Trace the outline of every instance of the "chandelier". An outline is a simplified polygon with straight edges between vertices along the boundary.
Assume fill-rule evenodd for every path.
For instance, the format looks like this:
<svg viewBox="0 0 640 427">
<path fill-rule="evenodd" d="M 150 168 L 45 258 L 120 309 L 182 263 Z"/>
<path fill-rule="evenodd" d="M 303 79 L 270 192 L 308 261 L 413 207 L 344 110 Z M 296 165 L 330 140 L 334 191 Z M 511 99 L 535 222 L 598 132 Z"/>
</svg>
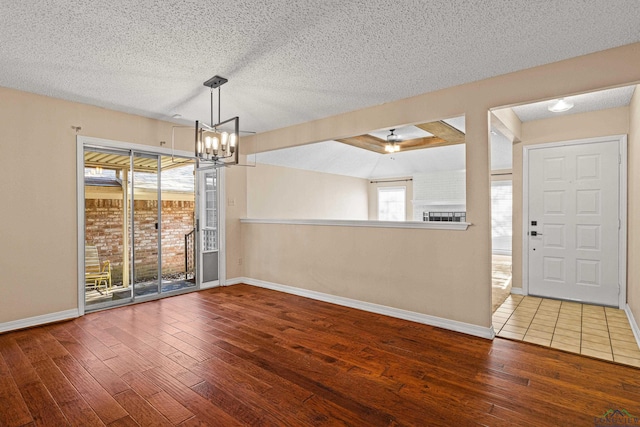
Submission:
<svg viewBox="0 0 640 427">
<path fill-rule="evenodd" d="M 390 129 L 390 133 L 387 137 L 387 143 L 385 146 L 385 152 L 390 153 L 397 152 L 400 150 L 400 146 L 397 143 L 401 141 L 400 136 L 396 134 L 394 134 L 395 129 Z"/>
<path fill-rule="evenodd" d="M 196 121 L 195 124 L 195 149 L 196 161 L 198 169 L 201 165 L 212 167 L 217 167 L 234 165 L 238 164 L 239 148 L 239 117 L 234 117 L 221 122 L 220 116 L 221 108 L 221 94 L 220 87 L 229 80 L 216 75 L 202 84 L 210 88 L 211 119 L 210 125 Z M 214 91 L 217 87 L 218 91 L 218 121 L 214 122 L 213 113 Z"/>
</svg>

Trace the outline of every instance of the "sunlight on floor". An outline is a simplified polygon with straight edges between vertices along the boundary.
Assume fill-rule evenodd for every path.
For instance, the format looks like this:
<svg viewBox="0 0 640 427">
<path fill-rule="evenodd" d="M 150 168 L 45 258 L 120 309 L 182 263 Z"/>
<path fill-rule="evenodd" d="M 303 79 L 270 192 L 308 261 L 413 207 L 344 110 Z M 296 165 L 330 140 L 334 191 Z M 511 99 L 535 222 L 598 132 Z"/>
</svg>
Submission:
<svg viewBox="0 0 640 427">
<path fill-rule="evenodd" d="M 523 341 L 633 366 L 640 367 L 640 351 L 625 312 L 619 309 L 529 296 L 510 295 L 493 315 L 493 325 L 498 337 Z"/>
<path fill-rule="evenodd" d="M 498 255 L 494 254 L 492 257 L 492 312 L 495 312 L 498 307 L 503 303 L 510 294 L 511 290 L 512 276 L 512 257 L 507 255 Z"/>
</svg>

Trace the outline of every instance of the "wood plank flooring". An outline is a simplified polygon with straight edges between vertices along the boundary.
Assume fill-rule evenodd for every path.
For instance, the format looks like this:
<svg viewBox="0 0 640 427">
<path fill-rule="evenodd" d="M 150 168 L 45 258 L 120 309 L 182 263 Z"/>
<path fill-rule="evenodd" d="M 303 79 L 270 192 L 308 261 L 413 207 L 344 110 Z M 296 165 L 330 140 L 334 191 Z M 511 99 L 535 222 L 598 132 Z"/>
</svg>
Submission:
<svg viewBox="0 0 640 427">
<path fill-rule="evenodd" d="M 640 370 L 524 343 L 498 339 L 492 341 L 246 285 L 234 285 L 96 313 L 72 321 L 0 335 L 0 426 L 128 426 L 201 425 L 224 426 L 246 425 L 273 426 L 451 426 L 456 425 L 521 426 L 596 425 L 596 419 L 612 408 L 640 417 Z"/>
</svg>

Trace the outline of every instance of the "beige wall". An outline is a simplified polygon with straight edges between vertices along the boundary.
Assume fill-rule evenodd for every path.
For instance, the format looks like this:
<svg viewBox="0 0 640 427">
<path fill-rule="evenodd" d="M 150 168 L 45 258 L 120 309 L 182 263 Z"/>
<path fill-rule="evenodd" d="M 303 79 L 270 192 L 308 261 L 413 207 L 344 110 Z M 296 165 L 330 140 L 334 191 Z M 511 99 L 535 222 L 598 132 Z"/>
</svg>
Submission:
<svg viewBox="0 0 640 427">
<path fill-rule="evenodd" d="M 246 195 L 247 183 L 247 167 L 237 167 L 223 168 L 222 170 L 225 175 L 226 223 L 225 234 L 226 232 L 226 278 L 234 278 L 244 276 L 243 242 L 243 231 L 240 225 L 239 219 L 247 217 L 247 199 Z M 240 164 L 246 164 L 246 159 L 243 154 L 240 158 Z"/>
<path fill-rule="evenodd" d="M 367 180 L 358 178 L 264 164 L 257 164 L 256 168 L 247 168 L 247 214 L 249 218 L 272 219 L 326 219 L 367 220 L 368 211 Z"/>
<path fill-rule="evenodd" d="M 491 237 L 488 136 L 488 109 L 551 98 L 640 81 L 640 43 L 626 46 L 501 76 L 261 134 L 259 146 L 266 150 L 362 134 L 379 128 L 438 120 L 462 115 L 466 115 L 467 219 L 473 225 L 466 231 L 417 230 L 241 224 L 237 219 L 247 215 L 247 169 L 238 167 L 225 170 L 227 181 L 227 277 L 246 276 L 373 302 L 488 327 L 491 322 Z M 0 323 L 70 309 L 77 307 L 77 256 L 75 134 L 70 126 L 82 126 L 82 135 L 156 146 L 171 139 L 170 123 L 0 88 L 0 154 L 5 161 L 0 171 L 0 199 L 15 209 L 0 211 Z M 179 149 L 192 150 L 191 139 L 176 144 Z M 638 278 L 636 271 L 630 271 L 630 277 Z"/>
<path fill-rule="evenodd" d="M 248 277 L 265 280 L 336 295 L 349 297 L 488 327 L 491 323 L 491 281 L 490 277 L 491 239 L 488 133 L 488 110 L 492 108 L 542 100 L 640 81 L 640 43 L 626 46 L 476 82 L 261 134 L 259 140 L 260 150 L 268 150 L 366 133 L 373 129 L 438 120 L 447 117 L 466 115 L 467 220 L 473 224 L 467 231 L 410 230 L 337 227 L 319 227 L 299 225 L 243 224 L 243 237 Z"/>
<path fill-rule="evenodd" d="M 76 133 L 70 126 L 81 126 L 80 135 L 159 147 L 161 141 L 171 142 L 171 124 L 142 117 L 4 88 L 0 88 L 0 154 L 5 161 L 0 171 L 0 201 L 13 209 L 0 209 L 0 323 L 78 308 L 77 254 L 76 146 Z M 236 259 L 240 257 L 240 237 L 237 218 L 246 212 L 231 210 L 229 222 L 236 218 L 236 225 L 227 231 L 229 256 Z M 241 209 L 245 198 L 245 186 L 234 181 L 228 191 L 241 201 L 237 207 Z M 192 151 L 191 133 L 183 138 L 179 132 L 175 149 Z M 229 274 L 242 274 L 241 270 L 230 268 Z"/>
<path fill-rule="evenodd" d="M 473 324 L 481 324 L 478 314 L 486 310 L 484 326 L 488 326 L 490 314 L 490 285 L 473 276 L 479 270 L 464 268 L 466 264 L 481 263 L 476 247 L 470 244 L 482 231 L 472 227 L 467 232 L 461 231 L 452 232 L 436 230 L 261 224 L 243 224 L 247 264 L 245 273 L 248 277 L 412 311 Z"/>
<path fill-rule="evenodd" d="M 640 265 L 638 261 L 640 257 L 640 85 L 636 87 L 630 106 L 630 120 L 628 146 L 628 231 L 627 285 L 627 301 L 636 321 L 640 323 Z"/>
<path fill-rule="evenodd" d="M 386 180 L 375 180 L 367 181 L 368 191 L 368 220 L 378 220 L 378 188 L 383 187 L 405 187 L 406 189 L 405 195 L 406 199 L 405 207 L 406 221 L 414 221 L 413 216 L 413 184 L 412 177 L 400 177 L 392 179 L 393 182 L 383 182 Z M 406 181 L 395 181 L 397 180 L 408 180 Z M 416 219 L 421 221 L 423 219 Z"/>
<path fill-rule="evenodd" d="M 522 211 L 523 201 L 522 196 L 523 146 L 604 136 L 627 134 L 629 130 L 629 107 L 624 107 L 616 108 L 586 113 L 566 115 L 544 120 L 540 120 L 522 123 L 521 128 L 521 142 L 514 144 L 513 153 L 513 203 L 514 211 L 513 215 L 512 268 L 513 277 L 512 286 L 517 289 L 522 288 L 522 236 Z"/>
</svg>

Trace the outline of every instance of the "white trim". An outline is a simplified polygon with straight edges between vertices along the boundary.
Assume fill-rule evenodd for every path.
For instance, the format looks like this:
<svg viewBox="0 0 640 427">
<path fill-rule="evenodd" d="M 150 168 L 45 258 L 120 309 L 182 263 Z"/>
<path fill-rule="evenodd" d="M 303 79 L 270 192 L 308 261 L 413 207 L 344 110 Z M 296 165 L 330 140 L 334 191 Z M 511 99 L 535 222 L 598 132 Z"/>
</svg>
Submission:
<svg viewBox="0 0 640 427">
<path fill-rule="evenodd" d="M 466 230 L 473 224 L 466 222 L 431 222 L 409 221 L 385 221 L 363 220 L 327 220 L 305 219 L 267 219 L 241 218 L 239 222 L 249 224 L 270 224 L 293 225 L 333 226 L 360 227 L 387 228 L 422 229 L 453 230 Z"/>
<path fill-rule="evenodd" d="M 228 280 L 227 285 L 243 283 L 254 286 L 287 293 L 326 302 L 370 312 L 411 321 L 463 333 L 488 339 L 492 339 L 496 336 L 493 326 L 485 327 L 424 314 L 391 307 L 343 297 L 274 283 L 260 280 L 243 277 Z"/>
<path fill-rule="evenodd" d="M 510 292 L 511 294 L 520 295 L 526 295 L 523 290 L 522 288 L 514 288 L 512 287 Z"/>
<path fill-rule="evenodd" d="M 529 295 L 528 273 L 529 269 L 528 260 L 528 241 L 527 237 L 529 220 L 528 210 L 529 166 L 529 151 L 540 149 L 605 142 L 617 139 L 619 143 L 620 166 L 619 173 L 619 213 L 620 227 L 618 233 L 618 265 L 619 297 L 618 308 L 624 309 L 626 302 L 627 287 L 626 278 L 626 270 L 627 258 L 626 253 L 627 241 L 627 136 L 623 134 L 601 137 L 589 138 L 523 146 L 522 185 L 522 258 L 522 285 L 523 295 Z"/>
<path fill-rule="evenodd" d="M 191 159 L 195 159 L 194 152 L 192 151 L 177 150 L 158 146 L 147 145 L 113 140 L 78 135 L 77 139 L 87 146 L 127 150 L 130 150 L 157 155 L 171 156 L 172 154 L 177 156 Z"/>
<path fill-rule="evenodd" d="M 627 206 L 628 202 L 627 183 L 628 176 L 627 167 L 627 157 L 628 153 L 627 144 L 627 135 L 621 135 L 619 147 L 620 162 L 619 177 L 619 218 L 620 222 L 619 233 L 618 263 L 619 273 L 619 308 L 624 308 L 627 304 Z"/>
<path fill-rule="evenodd" d="M 626 314 L 637 343 L 640 348 L 640 328 L 638 324 L 635 319 L 630 307 L 627 303 L 624 310 Z"/>
<path fill-rule="evenodd" d="M 246 282 L 250 279 L 243 277 L 238 277 L 234 278 L 228 279 L 225 281 L 225 286 L 229 286 L 239 284 L 248 283 Z"/>
<path fill-rule="evenodd" d="M 216 280 L 216 281 L 207 282 L 207 284 L 203 286 L 202 285 L 198 288 L 201 290 L 209 289 L 218 287 L 222 286 L 220 280 Z"/>
<path fill-rule="evenodd" d="M 218 252 L 219 256 L 218 263 L 219 261 L 218 270 L 218 282 L 220 286 L 226 286 L 226 214 L 227 203 L 226 198 L 226 177 L 225 168 L 218 168 L 218 195 L 219 199 L 218 210 Z"/>
<path fill-rule="evenodd" d="M 78 300 L 78 315 L 85 315 L 85 258 L 84 250 L 85 240 L 85 220 L 84 167 L 84 146 L 83 137 L 78 135 L 76 138 L 76 157 L 77 169 L 76 173 L 77 185 L 76 193 L 77 209 L 77 258 Z"/>
<path fill-rule="evenodd" d="M 0 323 L 0 333 L 15 330 L 37 326 L 49 323 L 72 319 L 80 316 L 79 309 L 71 309 L 64 311 L 31 317 L 3 323 Z"/>
</svg>

